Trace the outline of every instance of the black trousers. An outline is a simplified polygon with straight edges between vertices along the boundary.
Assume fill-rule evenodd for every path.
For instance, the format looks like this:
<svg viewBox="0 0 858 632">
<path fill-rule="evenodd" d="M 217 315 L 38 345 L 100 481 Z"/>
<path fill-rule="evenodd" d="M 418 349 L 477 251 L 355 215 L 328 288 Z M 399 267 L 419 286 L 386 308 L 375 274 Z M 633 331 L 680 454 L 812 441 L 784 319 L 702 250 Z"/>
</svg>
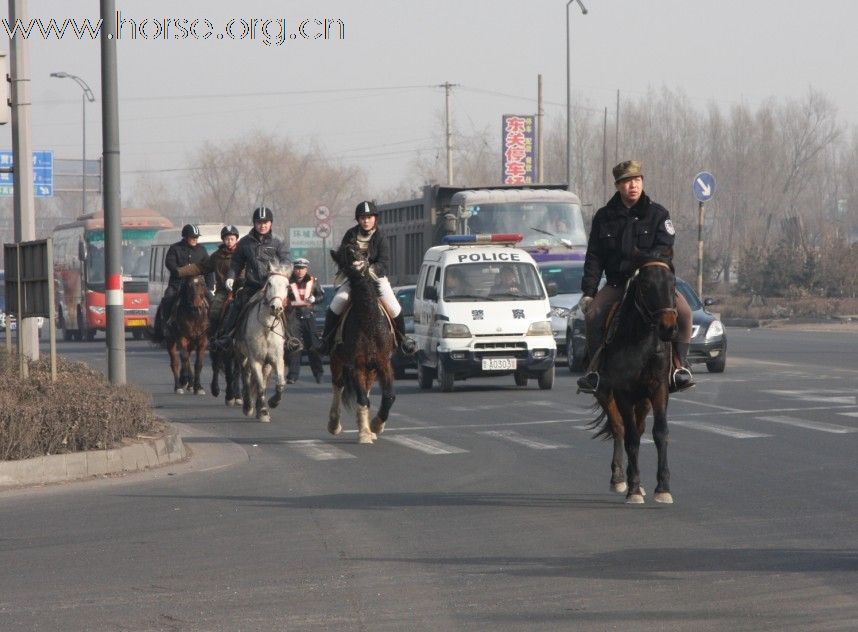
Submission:
<svg viewBox="0 0 858 632">
<path fill-rule="evenodd" d="M 300 351 L 287 353 L 287 379 L 298 379 L 300 371 L 302 353 L 307 352 L 311 369 L 314 375 L 320 375 L 323 371 L 322 358 L 316 350 L 318 343 L 315 320 L 312 309 L 306 308 L 297 308 L 290 311 L 288 317 L 288 325 L 291 336 L 301 339 L 304 349 Z"/>
</svg>

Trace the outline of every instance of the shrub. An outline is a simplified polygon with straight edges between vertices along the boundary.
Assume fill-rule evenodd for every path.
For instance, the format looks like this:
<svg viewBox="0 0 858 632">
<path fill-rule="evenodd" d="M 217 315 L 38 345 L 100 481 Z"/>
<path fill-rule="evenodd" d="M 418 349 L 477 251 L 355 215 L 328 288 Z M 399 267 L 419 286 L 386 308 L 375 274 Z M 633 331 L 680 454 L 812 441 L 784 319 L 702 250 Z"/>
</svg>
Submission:
<svg viewBox="0 0 858 632">
<path fill-rule="evenodd" d="M 0 349 L 0 379 L 4 387 L 0 390 L 0 460 L 13 460 L 60 453 L 115 447 L 124 439 L 132 438 L 142 433 L 160 433 L 164 426 L 152 413 L 150 395 L 132 386 L 111 386 L 103 374 L 81 363 L 58 358 L 58 377 L 56 382 L 51 382 L 49 357 L 31 364 L 29 379 L 23 380 L 19 377 L 17 356 L 10 356 Z"/>
</svg>

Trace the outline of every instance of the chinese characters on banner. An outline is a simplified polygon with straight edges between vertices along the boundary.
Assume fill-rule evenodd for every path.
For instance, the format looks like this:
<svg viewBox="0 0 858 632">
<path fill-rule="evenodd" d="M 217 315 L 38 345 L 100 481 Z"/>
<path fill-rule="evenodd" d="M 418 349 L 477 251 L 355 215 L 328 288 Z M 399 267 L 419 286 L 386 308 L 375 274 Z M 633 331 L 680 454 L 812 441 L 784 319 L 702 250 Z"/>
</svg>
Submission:
<svg viewBox="0 0 858 632">
<path fill-rule="evenodd" d="M 535 154 L 535 115 L 502 115 L 502 180 L 504 184 L 531 184 L 536 181 Z"/>
</svg>

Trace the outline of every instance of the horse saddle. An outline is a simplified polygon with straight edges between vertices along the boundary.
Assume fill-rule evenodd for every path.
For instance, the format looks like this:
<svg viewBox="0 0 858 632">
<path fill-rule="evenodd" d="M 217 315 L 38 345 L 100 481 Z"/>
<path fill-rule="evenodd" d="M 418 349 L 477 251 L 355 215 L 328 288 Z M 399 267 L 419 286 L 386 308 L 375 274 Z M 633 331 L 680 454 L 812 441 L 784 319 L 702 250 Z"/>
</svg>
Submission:
<svg viewBox="0 0 858 632">
<path fill-rule="evenodd" d="M 340 317 L 334 332 L 334 346 L 340 345 L 343 341 L 342 334 L 346 318 L 350 311 L 352 306 L 352 302 L 349 302 Z M 395 335 L 395 329 L 393 319 L 381 299 L 378 299 L 377 303 L 380 311 L 381 311 L 387 321 L 390 332 Z"/>
</svg>

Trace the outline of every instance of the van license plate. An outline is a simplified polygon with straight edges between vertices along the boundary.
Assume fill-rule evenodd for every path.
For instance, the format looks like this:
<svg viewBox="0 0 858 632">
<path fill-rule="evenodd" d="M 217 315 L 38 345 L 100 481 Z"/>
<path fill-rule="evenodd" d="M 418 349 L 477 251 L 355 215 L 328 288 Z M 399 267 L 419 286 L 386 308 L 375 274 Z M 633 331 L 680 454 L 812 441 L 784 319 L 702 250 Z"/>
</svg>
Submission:
<svg viewBox="0 0 858 632">
<path fill-rule="evenodd" d="M 128 322 L 128 326 L 133 327 L 138 326 L 142 327 L 147 325 L 147 323 L 146 319 L 129 319 Z"/>
<path fill-rule="evenodd" d="M 482 361 L 482 370 L 486 371 L 501 370 L 515 370 L 517 367 L 517 358 L 484 358 Z"/>
</svg>

